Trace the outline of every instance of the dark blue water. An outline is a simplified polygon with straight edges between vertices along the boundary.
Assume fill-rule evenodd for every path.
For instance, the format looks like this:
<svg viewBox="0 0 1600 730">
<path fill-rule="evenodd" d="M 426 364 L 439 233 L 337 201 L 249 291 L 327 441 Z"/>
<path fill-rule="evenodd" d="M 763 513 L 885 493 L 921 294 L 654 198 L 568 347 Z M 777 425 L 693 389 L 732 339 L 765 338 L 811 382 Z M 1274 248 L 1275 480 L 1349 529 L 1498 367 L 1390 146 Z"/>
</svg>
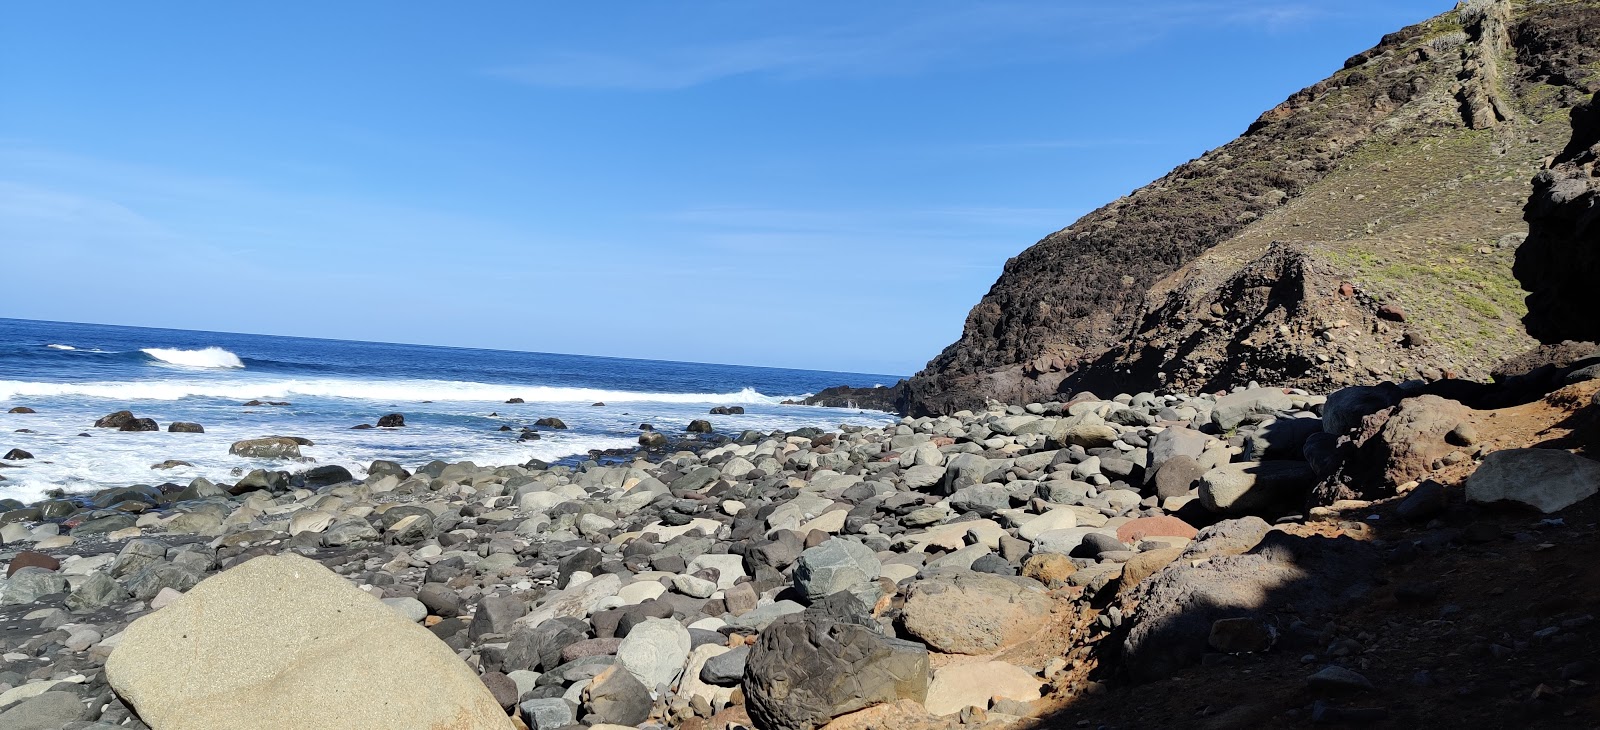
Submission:
<svg viewBox="0 0 1600 730">
<path fill-rule="evenodd" d="M 779 401 L 837 385 L 865 386 L 894 383 L 896 376 L 144 328 L 0 319 L 0 411 L 27 405 L 38 414 L 0 414 L 0 452 L 20 447 L 38 457 L 0 471 L 0 495 L 31 499 L 51 487 L 82 490 L 114 485 L 226 477 L 233 469 L 267 465 L 227 455 L 227 446 L 237 439 L 279 434 L 309 437 L 317 444 L 304 450 L 308 458 L 355 468 L 380 457 L 416 464 L 432 459 L 471 459 L 481 464 L 521 463 L 531 458 L 550 459 L 633 444 L 641 421 L 676 430 L 716 405 L 742 405 L 746 415 L 709 417 L 721 431 L 886 422 L 885 414 L 779 405 Z M 160 433 L 121 433 L 91 428 L 96 417 L 122 408 L 159 421 Z M 571 427 L 533 442 L 516 441 L 519 428 L 545 416 L 559 417 Z M 405 429 L 350 430 L 392 411 L 405 414 Z M 170 434 L 163 429 L 177 420 L 201 422 L 206 434 Z M 195 466 L 152 472 L 149 465 L 169 459 L 189 460 Z M 242 407 L 249 400 L 290 402 L 289 406 Z M 509 398 L 522 398 L 526 404 L 507 405 Z"/>
</svg>

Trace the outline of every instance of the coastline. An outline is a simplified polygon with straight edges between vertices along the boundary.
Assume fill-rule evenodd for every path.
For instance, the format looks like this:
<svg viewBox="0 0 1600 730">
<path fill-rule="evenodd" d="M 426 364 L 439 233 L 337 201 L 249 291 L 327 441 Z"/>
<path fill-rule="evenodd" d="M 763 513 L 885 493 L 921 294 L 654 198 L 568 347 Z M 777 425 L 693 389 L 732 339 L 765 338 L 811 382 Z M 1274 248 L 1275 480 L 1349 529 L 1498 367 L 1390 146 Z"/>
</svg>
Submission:
<svg viewBox="0 0 1600 730">
<path fill-rule="evenodd" d="M 294 705 L 339 728 L 363 712 L 476 712 L 475 728 L 818 728 L 1027 727 L 1084 705 L 1104 715 L 1124 711 L 1094 703 L 1109 687 L 1213 670 L 1217 662 L 1288 662 L 1277 637 L 1313 657 L 1325 676 L 1354 683 L 1398 681 L 1387 668 L 1352 662 L 1340 647 L 1354 639 L 1343 618 L 1406 565 L 1375 531 L 1426 523 L 1416 541 L 1450 539 L 1448 521 L 1484 509 L 1449 484 L 1500 455 L 1485 445 L 1507 424 L 1412 384 L 1342 390 L 1327 397 L 1281 388 L 1242 388 L 1219 396 L 1142 393 L 1013 406 L 824 431 L 673 435 L 664 445 L 599 454 L 573 465 L 370 464 L 363 480 L 332 464 L 299 473 L 256 471 L 228 485 L 198 480 L 176 491 L 125 487 L 94 494 L 92 509 L 56 499 L 0 514 L 8 576 L 0 586 L 0 720 L 48 695 L 63 714 L 113 727 L 177 728 L 202 699 L 181 689 L 202 679 L 140 659 L 180 633 L 216 672 L 268 662 L 292 672 L 329 672 L 395 649 L 391 640 L 353 637 L 312 653 L 265 638 L 248 620 L 198 609 L 216 603 L 268 607 L 275 620 L 337 638 L 342 620 L 318 607 L 333 600 L 389 632 L 418 632 L 422 645 L 387 659 L 399 683 L 435 686 L 427 704 L 400 691 L 369 687 L 362 703 L 318 689 L 286 695 L 268 678 L 240 687 L 217 712 L 234 726 Z M 1382 438 L 1388 453 L 1428 454 L 1382 480 L 1340 480 L 1386 464 L 1366 442 Z M 1454 425 L 1400 435 L 1362 425 L 1373 419 Z M 1587 403 L 1600 381 L 1586 381 L 1558 402 Z M 1379 490 L 1359 495 L 1323 495 L 1329 483 Z M 1215 603 L 1239 591 L 1260 593 L 1258 603 Z M 1535 400 L 1547 422 L 1570 414 Z M 352 680 L 317 674 L 322 689 Z M 1552 645 L 1563 657 L 1586 644 Z"/>
</svg>

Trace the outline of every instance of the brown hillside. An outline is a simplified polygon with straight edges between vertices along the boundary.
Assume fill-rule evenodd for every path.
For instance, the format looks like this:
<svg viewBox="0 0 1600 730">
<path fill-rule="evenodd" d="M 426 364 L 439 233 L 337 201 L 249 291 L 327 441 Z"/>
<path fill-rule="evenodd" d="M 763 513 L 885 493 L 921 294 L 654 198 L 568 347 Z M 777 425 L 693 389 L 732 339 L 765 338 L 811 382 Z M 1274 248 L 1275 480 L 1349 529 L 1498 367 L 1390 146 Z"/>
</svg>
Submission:
<svg viewBox="0 0 1600 730">
<path fill-rule="evenodd" d="M 1600 87 L 1600 0 L 1529 2 L 1481 0 L 1385 37 L 1377 46 L 1348 60 L 1344 69 L 1263 114 L 1244 135 L 1056 232 L 1008 262 L 1001 277 L 968 316 L 963 335 L 910 381 L 904 406 L 913 413 L 950 412 L 993 398 L 1018 403 L 1072 390 L 1149 388 L 1214 389 L 1256 380 L 1323 389 L 1373 378 L 1485 377 L 1491 364 L 1532 344 L 1521 329 L 1522 293 L 1510 273 L 1514 252 L 1526 229 L 1520 218 L 1529 179 L 1567 144 L 1569 109 Z M 1404 314 L 1381 319 L 1385 304 Z"/>
</svg>

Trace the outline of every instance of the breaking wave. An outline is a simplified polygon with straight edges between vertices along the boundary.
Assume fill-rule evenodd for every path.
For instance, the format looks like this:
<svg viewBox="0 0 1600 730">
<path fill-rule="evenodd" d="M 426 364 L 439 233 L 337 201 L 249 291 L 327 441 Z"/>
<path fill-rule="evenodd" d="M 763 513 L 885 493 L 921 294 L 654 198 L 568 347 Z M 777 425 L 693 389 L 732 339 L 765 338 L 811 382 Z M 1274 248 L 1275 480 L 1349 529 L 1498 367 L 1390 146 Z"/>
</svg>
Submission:
<svg viewBox="0 0 1600 730">
<path fill-rule="evenodd" d="M 230 351 L 217 347 L 209 347 L 198 350 L 188 350 L 157 348 L 147 348 L 140 351 L 161 362 L 187 367 L 237 369 L 246 367 L 239 357 Z"/>
<path fill-rule="evenodd" d="M 65 383 L 0 380 L 0 401 L 19 396 L 75 396 L 121 400 L 176 400 L 188 397 L 228 398 L 238 400 L 305 397 L 340 398 L 391 402 L 460 401 L 502 403 L 514 397 L 530 403 L 654 402 L 659 403 L 776 404 L 787 397 L 764 395 L 749 387 L 733 393 L 655 393 L 567 387 L 502 385 L 462 381 L 426 380 L 404 380 L 287 379 L 254 381 L 152 380 L 116 382 Z M 236 356 L 220 351 L 237 362 Z M 211 365 L 205 367 L 243 367 Z"/>
</svg>

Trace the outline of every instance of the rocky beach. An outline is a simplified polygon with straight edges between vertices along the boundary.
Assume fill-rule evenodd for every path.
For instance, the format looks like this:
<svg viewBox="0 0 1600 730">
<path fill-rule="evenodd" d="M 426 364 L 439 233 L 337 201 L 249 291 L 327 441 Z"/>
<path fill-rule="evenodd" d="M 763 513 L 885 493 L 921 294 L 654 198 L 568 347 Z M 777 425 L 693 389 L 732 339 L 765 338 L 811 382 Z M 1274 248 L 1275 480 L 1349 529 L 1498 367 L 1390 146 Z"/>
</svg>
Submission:
<svg viewBox="0 0 1600 730">
<path fill-rule="evenodd" d="M 222 402 L 239 388 L 307 388 L 291 378 L 218 382 L 293 361 L 230 356 L 229 375 L 185 376 L 174 406 L 146 396 L 89 413 L 128 391 L 54 381 L 8 392 L 50 398 L 0 414 L 0 486 L 51 465 L 47 447 L 135 455 L 143 483 L 81 481 L 41 499 L 0 498 L 0 730 L 425 728 L 431 730 L 908 730 L 1191 727 L 1596 728 L 1600 713 L 1600 460 L 1600 334 L 1587 293 L 1600 274 L 1600 4 L 1469 0 L 1448 13 L 1396 32 L 1264 115 L 1241 138 L 1063 229 L 1011 261 L 958 340 L 906 382 L 810 388 L 831 373 L 769 370 L 764 381 L 813 393 L 789 399 L 729 388 L 733 367 L 615 360 L 620 384 L 648 365 L 680 387 L 674 393 L 612 390 L 611 405 L 574 386 L 500 400 L 507 384 L 478 382 L 470 358 L 438 377 L 369 384 L 365 401 L 341 396 L 349 381 L 318 382 L 302 412 L 327 430 L 301 436 L 288 401 Z M 176 418 L 190 412 L 226 414 L 224 429 Z M 484 465 L 458 456 L 494 438 Z M 311 458 L 325 432 L 346 449 Z M 451 439 L 451 457 L 429 452 L 423 438 Z"/>
<path fill-rule="evenodd" d="M 130 487 L 11 508 L 0 516 L 8 574 L 0 590 L 0 725 L 8 728 L 413 727 L 649 727 L 730 728 L 1037 726 L 1116 686 L 1294 653 L 1303 690 L 1287 720 L 1392 716 L 1368 698 L 1395 673 L 1367 627 L 1340 624 L 1339 613 L 1380 600 L 1435 604 L 1439 586 L 1394 585 L 1385 575 L 1404 565 L 1510 540 L 1554 546 L 1596 538 L 1593 527 L 1547 518 L 1594 494 L 1600 466 L 1561 450 L 1495 448 L 1511 423 L 1568 416 L 1600 386 L 1581 375 L 1546 401 L 1499 410 L 1473 410 L 1422 385 L 1352 388 L 1326 396 L 1263 386 L 1201 396 L 1143 392 L 903 419 L 892 427 L 739 434 L 650 432 L 651 448 L 575 466 L 371 463 L 360 481 L 341 466 L 255 471 L 234 482 Z M 1577 606 L 1485 650 L 1579 655 L 1594 648 L 1593 614 Z M 1304 511 L 1317 488 L 1375 468 L 1387 487 Z M 1483 519 L 1504 499 L 1524 505 L 1506 529 Z M 1586 688 L 1587 659 L 1545 667 Z M 1463 487 L 1443 486 L 1481 461 Z M 1547 476 L 1530 491 L 1525 474 Z"/>
</svg>

